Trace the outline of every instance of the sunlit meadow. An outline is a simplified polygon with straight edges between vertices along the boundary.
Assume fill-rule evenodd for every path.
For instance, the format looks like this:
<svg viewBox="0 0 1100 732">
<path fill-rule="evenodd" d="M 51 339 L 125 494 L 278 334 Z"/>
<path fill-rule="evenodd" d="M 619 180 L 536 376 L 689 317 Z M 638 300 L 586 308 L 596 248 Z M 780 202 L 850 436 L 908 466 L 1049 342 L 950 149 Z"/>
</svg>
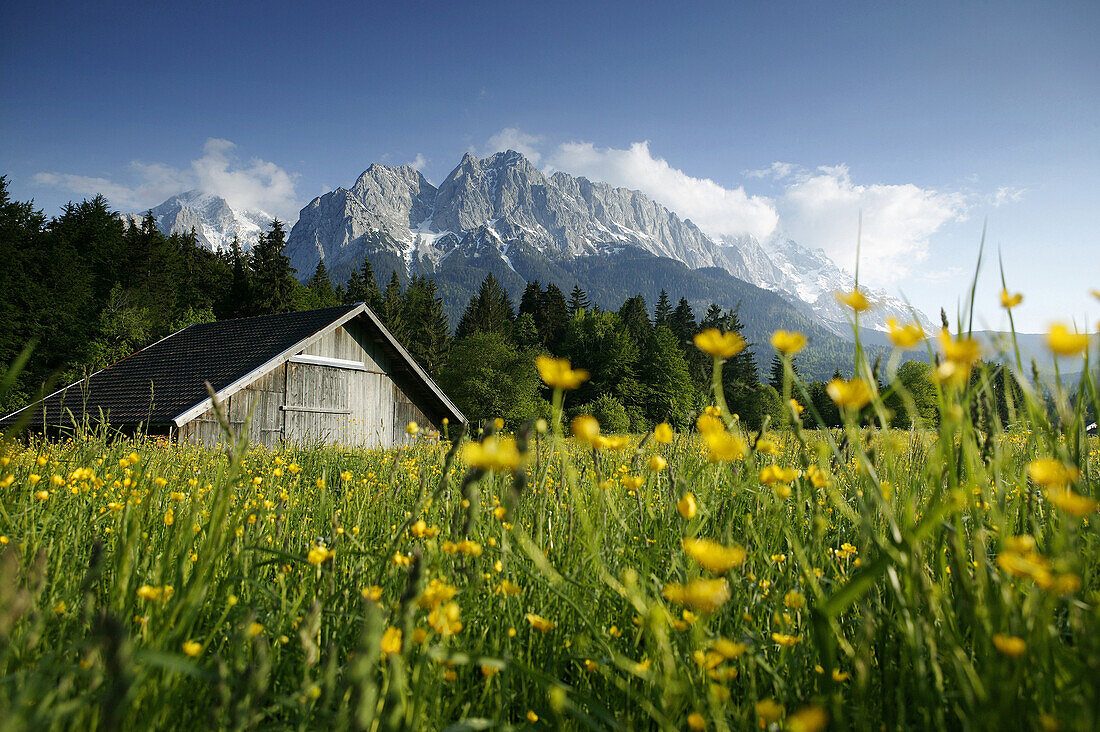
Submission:
<svg viewBox="0 0 1100 732">
<path fill-rule="evenodd" d="M 420 429 L 414 446 L 388 451 L 292 445 L 273 453 L 230 441 L 219 450 L 81 430 L 63 440 L 9 442 L 0 465 L 0 729 L 197 727 L 335 729 L 637 728 L 686 729 L 1096 729 L 1100 724 L 1100 557 L 1097 509 L 1099 443 L 1086 429 L 1085 412 L 1100 405 L 1085 338 L 1054 329 L 1048 339 L 1067 373 L 1084 373 L 1079 383 L 1051 383 L 1045 400 L 1025 375 L 1006 422 L 989 405 L 991 385 L 978 344 L 962 333 L 926 339 L 918 326 L 896 324 L 891 334 L 898 352 L 916 346 L 935 354 L 940 421 L 889 431 L 880 386 L 856 343 L 855 378 L 830 383 L 829 393 L 845 415 L 846 428 L 822 431 L 789 361 L 806 342 L 799 334 L 777 333 L 772 343 L 787 363 L 787 419 L 750 433 L 725 408 L 720 387 L 691 432 L 676 434 L 665 424 L 646 435 L 603 435 L 591 417 L 563 425 L 562 408 L 585 375 L 561 361 L 539 359 L 539 371 L 554 393 L 555 418 L 507 433 L 491 423 L 459 439 L 452 424 L 439 436 Z M 695 340 L 719 364 L 745 346 L 736 335 L 707 331 Z M 855 319 L 867 304 L 856 291 L 844 297 Z"/>
</svg>

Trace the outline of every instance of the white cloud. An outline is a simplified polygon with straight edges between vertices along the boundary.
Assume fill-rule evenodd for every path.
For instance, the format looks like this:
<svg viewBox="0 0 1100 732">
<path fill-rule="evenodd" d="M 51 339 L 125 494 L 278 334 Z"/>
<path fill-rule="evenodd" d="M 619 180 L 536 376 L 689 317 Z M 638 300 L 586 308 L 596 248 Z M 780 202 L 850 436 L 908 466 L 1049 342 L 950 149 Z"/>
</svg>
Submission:
<svg viewBox="0 0 1100 732">
<path fill-rule="evenodd" d="M 859 218 L 862 213 L 861 275 L 874 284 L 891 283 L 911 272 L 914 266 L 928 257 L 929 239 L 947 223 L 965 219 L 968 208 L 967 195 L 955 192 L 943 192 L 910 184 L 854 184 L 846 164 L 796 172 L 777 203 L 785 233 L 803 245 L 822 249 L 840 266 L 852 269 L 855 263 Z"/>
<path fill-rule="evenodd" d="M 542 142 L 542 136 L 528 134 L 516 128 L 507 127 L 502 129 L 487 140 L 486 150 L 488 154 L 509 150 L 513 150 L 522 154 L 534 165 L 538 165 L 542 159 L 542 155 L 535 146 Z"/>
<path fill-rule="evenodd" d="M 769 178 L 777 180 L 781 180 L 788 177 L 797 170 L 797 166 L 790 163 L 776 161 L 766 168 L 742 171 L 745 177 L 758 179 Z"/>
<path fill-rule="evenodd" d="M 695 178 L 671 166 L 666 160 L 652 156 L 647 141 L 633 143 L 628 149 L 598 148 L 588 142 L 573 142 L 560 145 L 550 159 L 550 167 L 622 187 L 638 190 L 693 222 L 710 235 L 716 237 L 749 234 L 761 238 L 768 236 L 776 228 L 778 217 L 773 202 L 765 197 L 748 195 L 742 187 L 728 189 L 709 179 Z"/>
<path fill-rule="evenodd" d="M 423 154 L 418 152 L 412 161 L 407 162 L 406 165 L 413 168 L 418 171 L 422 171 L 429 161 Z"/>
<path fill-rule="evenodd" d="M 35 174 L 34 179 L 37 184 L 59 187 L 82 196 L 103 193 L 118 208 L 141 211 L 157 205 L 170 196 L 191 189 L 198 189 L 219 195 L 235 208 L 265 211 L 291 221 L 295 220 L 300 207 L 295 190 L 298 175 L 289 173 L 274 163 L 255 158 L 243 162 L 235 154 L 235 143 L 219 138 L 209 138 L 204 145 L 202 155 L 191 162 L 189 167 L 180 169 L 161 163 L 131 162 L 128 167 L 133 184 L 120 183 L 106 178 L 52 172 Z"/>
</svg>

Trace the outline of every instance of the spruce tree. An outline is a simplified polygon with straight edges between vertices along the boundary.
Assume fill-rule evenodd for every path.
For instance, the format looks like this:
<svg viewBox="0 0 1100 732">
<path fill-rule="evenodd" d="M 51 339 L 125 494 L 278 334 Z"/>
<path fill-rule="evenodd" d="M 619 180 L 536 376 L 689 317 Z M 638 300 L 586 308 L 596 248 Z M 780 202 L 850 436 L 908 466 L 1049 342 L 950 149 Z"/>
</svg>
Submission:
<svg viewBox="0 0 1100 732">
<path fill-rule="evenodd" d="M 556 284 L 550 283 L 541 297 L 541 311 L 540 336 L 544 346 L 556 353 L 564 336 L 569 320 L 568 307 L 563 293 Z"/>
<path fill-rule="evenodd" d="M 626 300 L 618 312 L 619 317 L 630 334 L 639 345 L 645 345 L 652 330 L 652 326 L 649 320 L 647 307 L 643 296 L 639 294 Z"/>
<path fill-rule="evenodd" d="M 570 318 L 574 317 L 580 310 L 587 310 L 591 308 L 591 304 L 585 291 L 579 285 L 575 285 L 572 289 L 568 305 L 568 313 Z"/>
<path fill-rule="evenodd" d="M 251 310 L 257 314 L 269 314 L 287 312 L 294 308 L 295 296 L 299 286 L 295 277 L 295 270 L 291 267 L 289 258 L 285 255 L 285 231 L 281 222 L 276 218 L 272 223 L 270 231 L 263 234 L 253 249 L 251 255 Z"/>
<path fill-rule="evenodd" d="M 407 287 L 404 299 L 402 319 L 405 325 L 407 341 L 405 345 L 412 354 L 430 374 L 437 374 L 446 355 L 450 339 L 450 335 L 442 300 L 437 294 L 436 283 L 427 277 L 420 276 L 412 279 Z"/>
<path fill-rule="evenodd" d="M 471 299 L 459 323 L 455 333 L 456 339 L 463 339 L 476 332 L 501 334 L 507 338 L 511 336 L 513 324 L 515 317 L 511 302 L 506 291 L 491 272 L 483 280 L 478 292 Z"/>
<path fill-rule="evenodd" d="M 408 334 L 404 317 L 404 299 L 396 269 L 392 274 L 381 303 L 380 312 L 377 313 L 386 327 L 400 342 L 404 343 Z"/>
<path fill-rule="evenodd" d="M 357 269 L 353 270 L 348 281 L 345 301 L 349 304 L 360 302 L 366 303 L 370 309 L 377 314 L 381 311 L 382 295 L 377 284 L 372 264 L 368 256 L 364 256 L 364 261 L 361 271 Z"/>
<path fill-rule="evenodd" d="M 655 327 L 664 326 L 669 327 L 673 310 L 668 297 L 666 290 L 662 288 L 655 310 L 653 322 Z"/>
<path fill-rule="evenodd" d="M 691 341 L 699 329 L 692 309 L 686 298 L 682 298 L 671 316 L 669 326 L 677 340 L 683 346 L 692 345 Z"/>
<path fill-rule="evenodd" d="M 539 280 L 528 281 L 521 297 L 517 315 L 529 314 L 538 322 L 543 292 Z"/>
<path fill-rule="evenodd" d="M 231 255 L 232 277 L 228 294 L 222 309 L 227 317 L 241 317 L 249 314 L 251 299 L 250 271 L 246 257 L 242 253 L 238 238 L 234 237 L 231 247 Z"/>
<path fill-rule="evenodd" d="M 322 308 L 338 304 L 339 300 L 337 298 L 327 271 L 327 268 L 323 259 L 320 259 L 313 275 L 307 285 L 315 305 Z"/>
</svg>

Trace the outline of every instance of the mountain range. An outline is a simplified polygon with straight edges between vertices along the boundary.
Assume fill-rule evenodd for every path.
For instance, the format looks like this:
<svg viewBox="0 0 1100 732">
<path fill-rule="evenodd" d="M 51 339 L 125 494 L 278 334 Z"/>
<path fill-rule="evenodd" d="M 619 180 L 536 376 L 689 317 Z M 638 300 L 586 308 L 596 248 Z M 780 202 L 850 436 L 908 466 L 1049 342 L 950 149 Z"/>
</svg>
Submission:
<svg viewBox="0 0 1100 732">
<path fill-rule="evenodd" d="M 149 211 L 155 220 L 159 230 L 166 234 L 186 234 L 194 230 L 197 239 L 201 244 L 214 251 L 225 251 L 231 248 L 233 239 L 237 238 L 243 250 L 249 250 L 257 241 L 261 233 L 269 228 L 274 217 L 266 212 L 233 209 L 225 199 L 211 193 L 192 190 L 171 197 Z M 145 214 L 126 214 L 122 216 L 127 225 L 140 225 Z"/>
<path fill-rule="evenodd" d="M 585 289 L 595 304 L 616 309 L 626 298 L 639 293 L 652 305 L 663 288 L 674 302 L 684 296 L 700 316 L 710 303 L 738 310 L 749 340 L 761 344 L 776 327 L 805 330 L 812 344 L 801 360 L 818 376 L 851 359 L 851 329 L 833 293 L 853 287 L 853 278 L 819 250 L 810 250 L 778 232 L 762 242 L 750 236 L 718 239 L 641 193 L 561 172 L 546 174 L 518 152 L 508 150 L 482 159 L 468 153 L 437 187 L 411 166 L 370 165 L 349 189 L 341 187 L 316 198 L 303 207 L 288 237 L 287 255 L 304 281 L 323 259 L 334 282 L 342 281 L 368 257 L 381 287 L 395 271 L 401 281 L 418 274 L 435 278 L 453 324 L 487 272 L 492 272 L 516 299 L 528 280 L 557 284 L 566 294 L 575 284 Z M 246 250 L 272 219 L 266 213 L 236 211 L 215 195 L 193 191 L 172 197 L 151 211 L 165 233 L 195 231 L 201 242 L 218 251 L 227 248 L 235 235 Z M 871 331 L 884 329 L 888 317 L 906 321 L 914 316 L 907 305 L 881 291 L 864 290 L 877 306 L 860 321 Z M 770 349 L 760 348 L 761 361 L 770 357 Z M 929 319 L 918 312 L 917 317 L 931 330 Z"/>
</svg>

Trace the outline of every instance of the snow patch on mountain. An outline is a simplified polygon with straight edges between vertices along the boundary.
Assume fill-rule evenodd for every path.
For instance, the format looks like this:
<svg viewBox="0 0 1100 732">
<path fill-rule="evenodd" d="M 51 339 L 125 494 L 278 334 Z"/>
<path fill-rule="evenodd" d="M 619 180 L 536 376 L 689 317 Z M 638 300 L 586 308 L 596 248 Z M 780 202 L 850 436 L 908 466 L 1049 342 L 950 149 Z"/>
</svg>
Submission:
<svg viewBox="0 0 1100 732">
<path fill-rule="evenodd" d="M 233 209 L 222 197 L 195 189 L 171 197 L 151 210 L 158 229 L 166 235 L 178 234 L 185 235 L 193 230 L 199 243 L 214 251 L 224 251 L 230 249 L 234 238 L 238 239 L 242 249 L 248 251 L 259 239 L 260 235 L 270 227 L 274 217 L 265 212 Z M 140 226 L 145 214 L 122 214 L 123 221 L 128 225 Z"/>
</svg>

